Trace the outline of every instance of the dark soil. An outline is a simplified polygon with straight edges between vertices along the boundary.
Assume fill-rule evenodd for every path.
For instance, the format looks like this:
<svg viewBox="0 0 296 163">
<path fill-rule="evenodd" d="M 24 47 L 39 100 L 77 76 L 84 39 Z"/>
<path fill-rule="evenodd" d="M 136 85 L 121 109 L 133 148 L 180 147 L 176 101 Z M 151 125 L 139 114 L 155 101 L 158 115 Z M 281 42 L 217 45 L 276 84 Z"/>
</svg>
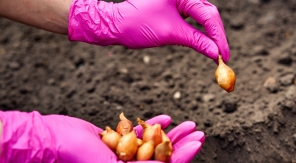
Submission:
<svg viewBox="0 0 296 163">
<path fill-rule="evenodd" d="M 73 43 L 69 42 L 66 37 L 0 18 L 0 110 L 6 110 L 39 111 L 43 114 L 62 114 L 81 118 L 101 127 L 109 125 L 114 128 L 118 120 L 119 113 L 123 111 L 129 119 L 134 120 L 138 117 L 145 119 L 161 114 L 166 114 L 172 116 L 172 123 L 171 128 L 186 120 L 191 120 L 196 122 L 198 130 L 203 130 L 206 134 L 206 140 L 202 150 L 192 162 L 251 163 L 296 163 L 296 28 L 296 0 L 209 0 L 218 7 L 224 23 L 231 50 L 231 57 L 228 64 L 235 72 L 237 76 L 236 89 L 231 93 L 227 93 L 219 87 L 215 81 L 214 74 L 217 65 L 211 60 L 189 48 L 176 46 L 170 46 L 138 50 L 133 50 L 118 46 L 100 47 L 77 42 Z M 188 19 L 189 23 L 200 28 L 192 19 Z M 180 98 L 175 98 L 176 92 L 180 92 Z"/>
</svg>

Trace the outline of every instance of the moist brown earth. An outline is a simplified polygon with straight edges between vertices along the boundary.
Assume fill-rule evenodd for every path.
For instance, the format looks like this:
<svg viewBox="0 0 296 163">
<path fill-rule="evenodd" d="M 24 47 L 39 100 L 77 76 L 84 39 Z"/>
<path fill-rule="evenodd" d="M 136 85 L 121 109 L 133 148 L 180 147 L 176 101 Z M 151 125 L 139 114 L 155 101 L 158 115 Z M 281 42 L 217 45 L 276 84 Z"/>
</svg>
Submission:
<svg viewBox="0 0 296 163">
<path fill-rule="evenodd" d="M 296 163 L 296 24 L 296 1 L 292 0 L 279 1 L 275 0 L 210 0 L 219 10 L 224 23 L 231 51 L 231 58 L 227 64 L 234 70 L 237 76 L 236 86 L 234 92 L 228 93 L 221 89 L 215 81 L 214 74 L 217 65 L 210 59 L 189 48 L 177 46 L 169 46 L 154 48 L 134 50 L 119 46 L 102 47 L 75 42 L 69 42 L 66 37 L 0 18 L 0 109 L 28 111 L 37 110 L 43 114 L 61 114 L 81 118 L 103 128 L 108 124 L 114 129 L 119 119 L 118 115 L 122 112 L 135 123 L 137 116 L 146 119 L 165 113 L 173 118 L 169 129 L 187 120 L 196 121 L 197 129 L 206 132 L 206 141 L 201 151 L 192 162 L 223 163 L 266 163 Z M 189 18 L 185 20 L 200 30 L 200 25 Z"/>
</svg>

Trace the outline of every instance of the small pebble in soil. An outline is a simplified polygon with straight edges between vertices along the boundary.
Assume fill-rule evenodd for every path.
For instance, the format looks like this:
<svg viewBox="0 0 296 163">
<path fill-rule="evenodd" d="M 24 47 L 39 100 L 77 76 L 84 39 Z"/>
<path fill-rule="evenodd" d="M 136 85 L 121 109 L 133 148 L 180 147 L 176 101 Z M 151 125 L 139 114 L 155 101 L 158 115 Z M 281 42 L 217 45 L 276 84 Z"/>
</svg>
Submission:
<svg viewBox="0 0 296 163">
<path fill-rule="evenodd" d="M 253 63 L 263 64 L 262 63 L 264 57 L 262 56 L 253 56 L 255 57 L 251 57 L 253 58 L 251 59 Z"/>
<path fill-rule="evenodd" d="M 181 96 L 181 92 L 178 91 L 174 93 L 173 98 L 175 99 L 179 99 Z"/>
<path fill-rule="evenodd" d="M 285 117 L 281 114 L 279 114 L 277 118 L 277 122 L 278 122 L 280 126 L 284 126 L 287 122 Z"/>
<path fill-rule="evenodd" d="M 239 137 L 238 140 L 237 144 L 242 147 L 245 143 L 246 142 L 244 137 Z"/>
<path fill-rule="evenodd" d="M 285 52 L 287 53 L 284 53 L 280 55 L 279 54 L 278 63 L 286 66 L 290 66 L 291 65 L 293 61 L 289 53 Z"/>
<path fill-rule="evenodd" d="M 223 107 L 223 111 L 227 113 L 231 113 L 237 110 L 237 99 L 236 99 L 232 97 L 226 97 L 222 102 Z"/>
<path fill-rule="evenodd" d="M 233 142 L 234 141 L 234 137 L 231 135 L 230 134 L 227 138 L 228 142 Z"/>
<path fill-rule="evenodd" d="M 204 94 L 202 98 L 204 102 L 209 102 L 214 100 L 215 99 L 215 95 L 213 94 L 205 94 L 205 96 Z"/>
<path fill-rule="evenodd" d="M 271 77 L 268 77 L 264 83 L 263 86 L 264 87 L 271 93 L 276 93 L 278 91 L 279 87 L 277 82 L 275 78 Z"/>
<path fill-rule="evenodd" d="M 87 84 L 86 87 L 88 93 L 93 93 L 95 91 L 95 87 L 96 88 L 94 83 L 90 84 Z"/>
<path fill-rule="evenodd" d="M 292 85 L 294 86 L 290 86 L 287 91 L 286 90 L 285 97 L 288 99 L 296 99 L 296 85 Z"/>
<path fill-rule="evenodd" d="M 143 57 L 143 61 L 145 64 L 149 64 L 150 62 L 150 57 L 149 56 L 145 56 Z"/>
<path fill-rule="evenodd" d="M 123 74 L 127 74 L 128 73 L 128 69 L 126 68 L 123 68 L 119 69 L 119 72 Z"/>
<path fill-rule="evenodd" d="M 61 90 L 62 89 L 68 86 L 68 83 L 66 82 L 62 82 L 60 85 Z"/>
<path fill-rule="evenodd" d="M 137 89 L 141 91 L 144 91 L 152 89 L 151 88 L 149 84 L 150 83 L 148 83 L 145 81 L 141 81 L 137 82 L 132 83 L 131 87 L 132 85 L 132 87 Z"/>
<path fill-rule="evenodd" d="M 296 109 L 296 101 L 292 100 L 287 100 L 283 102 L 282 105 L 283 107 L 289 110 L 293 110 Z"/>
<path fill-rule="evenodd" d="M 120 106 L 116 106 L 116 110 L 122 110 L 123 108 L 123 107 L 119 105 Z"/>
<path fill-rule="evenodd" d="M 20 68 L 20 64 L 16 62 L 10 62 L 9 65 L 8 65 L 10 69 L 15 70 L 16 70 Z"/>
<path fill-rule="evenodd" d="M 49 78 L 51 79 L 48 79 L 47 83 L 50 85 L 54 85 L 55 84 L 55 80 L 53 78 Z"/>
<path fill-rule="evenodd" d="M 261 25 L 267 25 L 275 21 L 273 20 L 276 18 L 274 12 L 270 12 L 266 14 L 265 14 L 258 19 L 258 24 Z"/>
<path fill-rule="evenodd" d="M 293 83 L 294 79 L 294 74 L 289 74 L 282 76 L 279 80 L 279 82 L 282 84 L 280 85 L 286 86 L 291 85 Z"/>
<path fill-rule="evenodd" d="M 262 45 L 259 45 L 255 46 L 252 50 L 254 55 L 256 56 L 260 55 L 264 56 L 269 55 L 269 53 L 267 49 Z"/>
<path fill-rule="evenodd" d="M 244 22 L 245 22 L 242 18 L 238 17 L 234 19 L 231 19 L 230 24 L 232 29 L 236 30 L 240 30 L 244 28 Z"/>
</svg>

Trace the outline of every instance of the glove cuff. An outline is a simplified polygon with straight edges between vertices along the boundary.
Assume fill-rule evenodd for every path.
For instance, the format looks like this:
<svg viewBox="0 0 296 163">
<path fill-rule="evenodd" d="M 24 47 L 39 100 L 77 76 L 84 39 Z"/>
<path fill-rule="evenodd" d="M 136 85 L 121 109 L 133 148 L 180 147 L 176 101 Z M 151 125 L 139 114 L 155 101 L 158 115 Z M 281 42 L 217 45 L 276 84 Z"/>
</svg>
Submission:
<svg viewBox="0 0 296 163">
<path fill-rule="evenodd" d="M 68 20 L 69 18 L 68 31 L 68 37 L 69 41 L 77 41 L 84 42 L 92 44 L 104 46 L 117 44 L 116 41 L 117 40 L 115 35 L 118 33 L 118 29 L 115 27 L 113 17 L 112 19 L 114 3 L 110 2 L 107 2 L 95 0 L 73 0 L 70 8 L 69 15 Z"/>
<path fill-rule="evenodd" d="M 26 161 L 33 162 L 55 162 L 57 157 L 55 150 L 53 150 L 55 145 L 53 137 L 50 132 L 43 120 L 41 115 L 38 112 L 34 111 L 30 113 L 15 111 L 8 111 L 6 112 L 0 111 L 0 118 L 2 122 L 2 126 L 1 149 L 0 162 L 22 162 Z"/>
</svg>

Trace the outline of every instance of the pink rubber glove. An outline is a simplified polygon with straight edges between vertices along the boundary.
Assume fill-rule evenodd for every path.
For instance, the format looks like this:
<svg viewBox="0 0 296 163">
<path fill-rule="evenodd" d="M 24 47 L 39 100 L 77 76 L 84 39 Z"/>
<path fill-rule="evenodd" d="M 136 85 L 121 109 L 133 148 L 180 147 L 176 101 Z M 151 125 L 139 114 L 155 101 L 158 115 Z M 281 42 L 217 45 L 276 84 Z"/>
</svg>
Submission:
<svg viewBox="0 0 296 163">
<path fill-rule="evenodd" d="M 98 134 L 103 129 L 98 128 L 90 123 L 83 120 L 71 117 L 59 115 L 53 115 L 41 116 L 37 111 L 29 113 L 14 111 L 4 112 L 0 111 L 0 116 L 3 126 L 3 130 L 1 142 L 1 150 L 0 163 L 5 163 L 9 162 L 14 163 L 67 163 L 122 163 L 122 161 L 118 161 L 116 156 L 101 140 Z M 195 123 L 191 122 L 184 122 L 172 130 L 168 135 L 172 140 L 175 151 L 172 156 L 171 162 L 178 163 L 182 162 L 183 163 L 189 162 L 199 151 L 204 140 L 204 133 L 195 130 Z M 148 123 L 152 124 L 156 123 L 160 123 L 162 127 L 167 127 L 171 120 L 169 116 L 161 115 L 149 120 Z M 142 127 L 136 125 L 135 129 L 137 134 L 141 136 Z M 142 163 L 151 163 L 156 161 L 145 161 Z"/>
<path fill-rule="evenodd" d="M 178 45 L 190 47 L 216 61 L 218 58 L 218 54 L 221 54 L 224 62 L 227 62 L 230 56 L 229 46 L 228 45 L 224 28 L 217 8 L 206 0 L 127 0 L 120 3 L 116 3 L 93 0 L 73 0 L 69 14 L 68 37 L 70 41 L 80 41 L 103 46 L 112 45 L 123 45 L 129 48 L 147 48 L 168 45 Z M 191 26 L 181 17 L 186 17 L 190 16 L 205 28 L 206 35 Z"/>
</svg>

